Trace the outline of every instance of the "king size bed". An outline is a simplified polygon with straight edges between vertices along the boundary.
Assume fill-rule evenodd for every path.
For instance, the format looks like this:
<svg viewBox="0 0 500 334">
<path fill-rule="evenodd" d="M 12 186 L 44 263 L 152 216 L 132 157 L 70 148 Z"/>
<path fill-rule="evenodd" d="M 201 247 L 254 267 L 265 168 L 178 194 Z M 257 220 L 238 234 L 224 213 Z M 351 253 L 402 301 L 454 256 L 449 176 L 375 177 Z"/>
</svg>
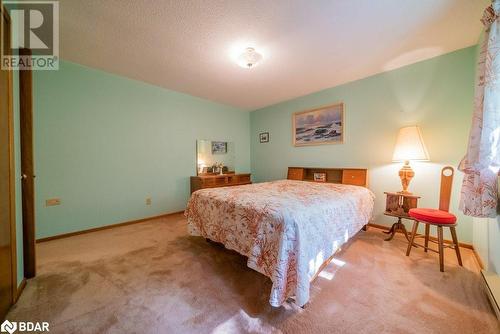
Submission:
<svg viewBox="0 0 500 334">
<path fill-rule="evenodd" d="M 291 180 L 275 181 L 239 186 L 205 189 L 193 192 L 184 215 L 187 217 L 189 233 L 194 236 L 200 236 L 223 244 L 226 248 L 234 250 L 248 258 L 247 266 L 270 278 L 273 283 L 269 303 L 276 307 L 281 305 L 290 297 L 295 297 L 295 303 L 302 307 L 308 302 L 310 283 L 331 259 L 337 250 L 368 223 L 372 216 L 374 201 L 374 194 L 365 187 L 344 184 L 322 183 Z"/>
</svg>

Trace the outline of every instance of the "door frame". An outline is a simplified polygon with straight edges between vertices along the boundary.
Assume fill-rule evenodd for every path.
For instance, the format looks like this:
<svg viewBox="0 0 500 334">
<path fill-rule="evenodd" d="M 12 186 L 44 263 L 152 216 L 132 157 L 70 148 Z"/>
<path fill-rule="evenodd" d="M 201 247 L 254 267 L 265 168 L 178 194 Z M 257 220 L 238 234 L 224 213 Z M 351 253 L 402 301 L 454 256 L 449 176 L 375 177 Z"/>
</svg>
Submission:
<svg viewBox="0 0 500 334">
<path fill-rule="evenodd" d="M 12 70 L 8 70 L 8 106 L 7 110 L 8 118 L 9 144 L 9 196 L 10 216 L 9 214 L 10 228 L 11 250 L 11 271 L 10 275 L 11 281 L 11 305 L 16 302 L 18 293 L 17 278 L 17 252 L 16 229 L 15 185 L 15 164 L 14 141 L 14 125 L 13 102 L 13 77 Z M 11 19 L 5 7 L 1 4 L 0 8 L 2 19 L 5 19 L 7 24 L 3 26 L 6 29 L 8 38 L 7 41 L 3 41 L 8 47 L 10 50 L 11 36 Z M 0 36 L 3 40 L 4 33 L 2 31 L 2 36 Z"/>
</svg>

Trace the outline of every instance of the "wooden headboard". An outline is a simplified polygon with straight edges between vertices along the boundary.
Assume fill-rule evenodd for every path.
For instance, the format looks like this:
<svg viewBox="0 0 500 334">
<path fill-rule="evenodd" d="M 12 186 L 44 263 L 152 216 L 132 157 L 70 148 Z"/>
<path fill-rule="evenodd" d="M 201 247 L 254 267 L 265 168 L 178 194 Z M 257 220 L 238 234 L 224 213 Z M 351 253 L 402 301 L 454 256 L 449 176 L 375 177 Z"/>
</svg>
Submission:
<svg viewBox="0 0 500 334">
<path fill-rule="evenodd" d="M 291 180 L 314 181 L 314 173 L 322 173 L 326 174 L 326 178 L 325 182 L 362 186 L 367 187 L 367 169 L 349 168 L 327 168 L 305 167 L 288 167 L 287 179 Z"/>
</svg>

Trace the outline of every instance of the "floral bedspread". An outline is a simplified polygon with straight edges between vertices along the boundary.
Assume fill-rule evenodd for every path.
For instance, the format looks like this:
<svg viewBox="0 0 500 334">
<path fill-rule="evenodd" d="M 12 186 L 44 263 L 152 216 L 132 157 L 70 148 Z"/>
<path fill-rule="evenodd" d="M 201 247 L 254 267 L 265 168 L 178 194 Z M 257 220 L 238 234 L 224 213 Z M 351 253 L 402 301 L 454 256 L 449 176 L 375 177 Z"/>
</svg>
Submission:
<svg viewBox="0 0 500 334">
<path fill-rule="evenodd" d="M 338 248 L 371 220 L 374 202 L 374 194 L 364 187 L 345 185 L 286 180 L 277 181 L 238 186 L 198 190 L 193 193 L 185 212 L 188 222 L 188 230 L 191 235 L 204 237 L 223 244 L 226 248 L 234 250 L 247 257 L 249 267 L 271 278 L 273 284 L 269 301 L 272 306 L 278 307 L 289 297 L 294 296 L 298 305 L 303 306 L 309 299 L 309 289 L 311 280 L 325 261 L 336 252 Z"/>
</svg>

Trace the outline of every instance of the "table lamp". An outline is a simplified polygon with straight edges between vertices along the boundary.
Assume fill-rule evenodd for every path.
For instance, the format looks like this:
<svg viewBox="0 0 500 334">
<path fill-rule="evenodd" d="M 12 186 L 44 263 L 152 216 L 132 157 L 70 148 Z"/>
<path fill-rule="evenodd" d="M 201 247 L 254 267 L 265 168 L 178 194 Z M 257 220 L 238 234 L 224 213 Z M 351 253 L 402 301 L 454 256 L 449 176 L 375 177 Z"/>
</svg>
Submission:
<svg viewBox="0 0 500 334">
<path fill-rule="evenodd" d="M 394 162 L 399 162 L 404 161 L 404 165 L 399 171 L 399 175 L 402 184 L 403 190 L 398 193 L 411 194 L 408 190 L 409 183 L 415 174 L 410 165 L 410 161 L 429 161 L 429 155 L 425 146 L 419 126 L 409 126 L 400 129 L 397 138 L 392 160 Z"/>
</svg>

